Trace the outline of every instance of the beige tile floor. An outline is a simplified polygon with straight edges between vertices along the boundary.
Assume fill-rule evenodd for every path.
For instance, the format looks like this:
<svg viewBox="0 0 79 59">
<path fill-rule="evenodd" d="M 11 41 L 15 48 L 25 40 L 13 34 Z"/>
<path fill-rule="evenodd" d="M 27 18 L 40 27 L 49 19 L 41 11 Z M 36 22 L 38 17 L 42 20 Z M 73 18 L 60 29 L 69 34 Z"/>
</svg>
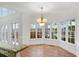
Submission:
<svg viewBox="0 0 79 59">
<path fill-rule="evenodd" d="M 23 57 L 75 57 L 75 55 L 57 46 L 50 45 L 46 45 L 42 44 L 43 45 L 32 45 L 30 46 L 24 50 L 20 52 L 22 58 Z"/>
</svg>

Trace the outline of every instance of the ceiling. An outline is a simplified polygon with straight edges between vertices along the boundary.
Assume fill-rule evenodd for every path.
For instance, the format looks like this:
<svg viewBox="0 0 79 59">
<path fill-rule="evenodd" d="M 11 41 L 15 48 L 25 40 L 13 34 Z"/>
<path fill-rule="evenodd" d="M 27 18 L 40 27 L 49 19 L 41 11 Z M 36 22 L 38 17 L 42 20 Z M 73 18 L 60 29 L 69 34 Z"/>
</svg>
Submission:
<svg viewBox="0 0 79 59">
<path fill-rule="evenodd" d="M 1 7 L 5 7 L 16 10 L 21 13 L 25 15 L 27 18 L 31 19 L 31 22 L 34 18 L 35 20 L 40 17 L 40 7 L 43 6 L 44 8 L 43 13 L 44 11 L 44 17 L 48 19 L 49 21 L 50 19 L 49 23 L 50 22 L 54 20 L 58 21 L 59 20 L 67 19 L 74 18 L 75 17 L 76 7 L 79 11 L 79 5 L 78 7 L 79 3 L 75 2 L 1 2 L 0 5 Z M 52 20 L 51 21 L 51 19 L 52 19 Z"/>
</svg>

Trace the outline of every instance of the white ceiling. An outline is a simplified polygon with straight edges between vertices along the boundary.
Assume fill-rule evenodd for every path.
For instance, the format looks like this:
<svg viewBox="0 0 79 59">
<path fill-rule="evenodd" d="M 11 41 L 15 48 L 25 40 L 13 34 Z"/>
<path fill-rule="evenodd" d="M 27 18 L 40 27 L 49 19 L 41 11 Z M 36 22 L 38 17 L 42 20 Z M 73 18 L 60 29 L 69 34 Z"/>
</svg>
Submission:
<svg viewBox="0 0 79 59">
<path fill-rule="evenodd" d="M 31 18 L 31 22 L 34 18 L 36 20 L 40 15 L 40 7 L 43 6 L 44 8 L 44 17 L 48 19 L 49 21 L 50 19 L 49 23 L 50 22 L 54 20 L 58 20 L 56 21 L 60 20 L 74 18 L 75 17 L 75 13 L 76 9 L 74 8 L 78 8 L 79 11 L 79 5 L 78 7 L 79 3 L 73 2 L 10 2 L 12 3 L 8 2 L 4 2 L 2 3 L 1 1 L 0 6 L 3 7 L 1 6 L 7 7 L 11 9 L 14 9 L 18 11 L 19 12 L 24 13 L 22 14 L 26 15 L 26 18 L 27 16 L 30 20 Z"/>
<path fill-rule="evenodd" d="M 8 2 L 2 2 L 4 3 L 0 2 L 0 6 L 2 6 L 16 9 L 22 12 L 28 12 L 26 11 L 35 12 L 40 12 L 40 7 L 43 6 L 44 8 L 44 12 L 58 11 L 60 11 L 61 8 L 61 11 L 64 11 L 72 8 L 78 3 L 70 2 L 65 3 L 67 2 L 47 2 L 49 3 L 45 2 L 10 2 L 12 3 Z"/>
</svg>

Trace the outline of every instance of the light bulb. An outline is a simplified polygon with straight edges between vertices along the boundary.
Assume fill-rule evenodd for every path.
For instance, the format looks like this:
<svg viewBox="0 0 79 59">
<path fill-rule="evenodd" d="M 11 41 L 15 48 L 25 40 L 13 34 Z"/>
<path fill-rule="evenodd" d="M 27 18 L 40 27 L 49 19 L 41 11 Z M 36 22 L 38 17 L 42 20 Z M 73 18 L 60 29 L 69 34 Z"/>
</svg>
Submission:
<svg viewBox="0 0 79 59">
<path fill-rule="evenodd" d="M 46 24 L 44 23 L 39 23 L 40 26 L 44 26 Z"/>
<path fill-rule="evenodd" d="M 18 41 L 17 43 L 16 41 L 16 45 L 19 45 Z"/>
<path fill-rule="evenodd" d="M 39 23 L 43 22 L 44 23 L 48 22 L 46 21 L 48 20 L 43 18 L 42 22 L 40 17 L 38 20 L 37 18 L 37 22 Z"/>
<path fill-rule="evenodd" d="M 13 42 L 13 46 L 15 43 L 16 42 Z"/>
</svg>

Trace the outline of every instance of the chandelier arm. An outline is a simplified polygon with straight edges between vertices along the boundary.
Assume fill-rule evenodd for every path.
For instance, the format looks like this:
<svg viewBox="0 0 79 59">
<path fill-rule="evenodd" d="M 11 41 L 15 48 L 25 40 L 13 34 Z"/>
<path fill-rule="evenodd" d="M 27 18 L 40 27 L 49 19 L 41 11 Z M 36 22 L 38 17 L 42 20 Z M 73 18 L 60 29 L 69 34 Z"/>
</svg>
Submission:
<svg viewBox="0 0 79 59">
<path fill-rule="evenodd" d="M 43 7 L 41 7 L 41 23 L 43 23 Z"/>
<path fill-rule="evenodd" d="M 41 7 L 41 15 L 43 18 L 43 7 Z"/>
<path fill-rule="evenodd" d="M 42 18 L 38 19 L 38 22 L 40 26 L 44 26 L 47 20 L 45 18 L 44 20 L 43 13 L 43 7 L 39 8 L 41 9 L 41 17 Z"/>
</svg>

